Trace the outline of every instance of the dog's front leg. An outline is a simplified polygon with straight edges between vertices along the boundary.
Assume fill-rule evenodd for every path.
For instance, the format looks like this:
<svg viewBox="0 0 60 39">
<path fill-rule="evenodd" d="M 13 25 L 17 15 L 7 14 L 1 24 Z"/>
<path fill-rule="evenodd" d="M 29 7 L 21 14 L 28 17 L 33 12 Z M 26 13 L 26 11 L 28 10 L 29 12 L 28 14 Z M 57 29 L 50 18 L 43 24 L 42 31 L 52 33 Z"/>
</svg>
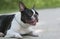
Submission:
<svg viewBox="0 0 60 39">
<path fill-rule="evenodd" d="M 16 33 L 15 36 L 17 38 L 22 39 L 23 38 L 20 34 Z"/>
<path fill-rule="evenodd" d="M 7 32 L 6 36 L 5 37 L 17 38 L 22 39 L 23 38 L 19 33 L 13 32 Z"/>
</svg>

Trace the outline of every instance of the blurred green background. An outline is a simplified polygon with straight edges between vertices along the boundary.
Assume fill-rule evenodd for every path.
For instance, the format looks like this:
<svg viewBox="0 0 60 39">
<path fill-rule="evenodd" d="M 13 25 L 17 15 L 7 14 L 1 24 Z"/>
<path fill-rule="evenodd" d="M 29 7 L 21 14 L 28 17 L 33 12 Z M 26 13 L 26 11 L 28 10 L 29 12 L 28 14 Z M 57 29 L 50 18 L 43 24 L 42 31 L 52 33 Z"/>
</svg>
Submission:
<svg viewBox="0 0 60 39">
<path fill-rule="evenodd" d="M 60 7 L 60 0 L 0 0 L 0 13 L 5 13 L 12 12 L 19 11 L 18 2 L 21 1 L 29 8 L 31 8 L 35 3 L 35 8 L 38 9 L 51 8 L 53 8 Z"/>
</svg>

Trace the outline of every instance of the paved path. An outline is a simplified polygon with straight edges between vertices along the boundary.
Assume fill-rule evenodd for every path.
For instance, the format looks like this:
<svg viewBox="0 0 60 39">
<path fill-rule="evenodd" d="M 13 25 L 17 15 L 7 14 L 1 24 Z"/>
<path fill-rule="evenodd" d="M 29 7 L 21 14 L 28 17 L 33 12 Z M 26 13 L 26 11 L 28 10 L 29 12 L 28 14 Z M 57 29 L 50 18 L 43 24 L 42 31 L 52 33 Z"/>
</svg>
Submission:
<svg viewBox="0 0 60 39">
<path fill-rule="evenodd" d="M 40 19 L 41 23 L 40 21 L 41 24 L 39 28 L 45 31 L 43 32 L 42 33 L 39 38 L 42 39 L 60 39 L 60 8 L 54 8 L 56 9 L 51 9 L 39 10 L 40 15 Z"/>
<path fill-rule="evenodd" d="M 40 29 L 39 37 L 33 37 L 27 36 L 23 38 L 26 39 L 60 39 L 60 8 L 56 8 L 54 9 L 46 9 L 38 10 L 40 16 L 39 17 L 40 20 L 39 23 L 36 27 L 38 29 Z M 0 38 L 3 39 L 5 38 Z M 7 39 L 8 39 L 8 38 L 7 37 Z M 14 38 L 13 37 L 13 39 L 14 39 Z"/>
</svg>

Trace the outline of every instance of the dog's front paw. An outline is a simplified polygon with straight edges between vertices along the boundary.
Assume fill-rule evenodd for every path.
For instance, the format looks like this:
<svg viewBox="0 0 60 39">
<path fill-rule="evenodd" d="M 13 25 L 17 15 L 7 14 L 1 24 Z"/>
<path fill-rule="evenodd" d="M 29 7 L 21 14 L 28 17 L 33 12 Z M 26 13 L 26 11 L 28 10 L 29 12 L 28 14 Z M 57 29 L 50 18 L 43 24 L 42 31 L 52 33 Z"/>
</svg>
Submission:
<svg viewBox="0 0 60 39">
<path fill-rule="evenodd" d="M 18 39 L 23 39 L 23 38 L 20 34 L 16 34 L 15 37 Z"/>
<path fill-rule="evenodd" d="M 31 36 L 36 37 L 40 36 L 36 33 L 32 32 L 28 34 Z"/>
</svg>

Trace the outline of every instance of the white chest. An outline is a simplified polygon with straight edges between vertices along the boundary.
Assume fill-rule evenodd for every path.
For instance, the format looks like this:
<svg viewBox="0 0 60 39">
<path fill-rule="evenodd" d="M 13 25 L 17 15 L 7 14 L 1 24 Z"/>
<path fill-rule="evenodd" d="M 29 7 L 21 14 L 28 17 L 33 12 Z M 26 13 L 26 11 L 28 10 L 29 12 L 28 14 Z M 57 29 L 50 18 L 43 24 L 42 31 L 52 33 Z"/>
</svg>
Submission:
<svg viewBox="0 0 60 39">
<path fill-rule="evenodd" d="M 20 15 L 22 14 L 17 14 L 13 20 L 11 26 L 10 30 L 12 31 L 12 30 L 19 33 L 24 34 L 29 32 L 29 25 L 25 24 L 21 21 L 21 16 Z"/>
</svg>

